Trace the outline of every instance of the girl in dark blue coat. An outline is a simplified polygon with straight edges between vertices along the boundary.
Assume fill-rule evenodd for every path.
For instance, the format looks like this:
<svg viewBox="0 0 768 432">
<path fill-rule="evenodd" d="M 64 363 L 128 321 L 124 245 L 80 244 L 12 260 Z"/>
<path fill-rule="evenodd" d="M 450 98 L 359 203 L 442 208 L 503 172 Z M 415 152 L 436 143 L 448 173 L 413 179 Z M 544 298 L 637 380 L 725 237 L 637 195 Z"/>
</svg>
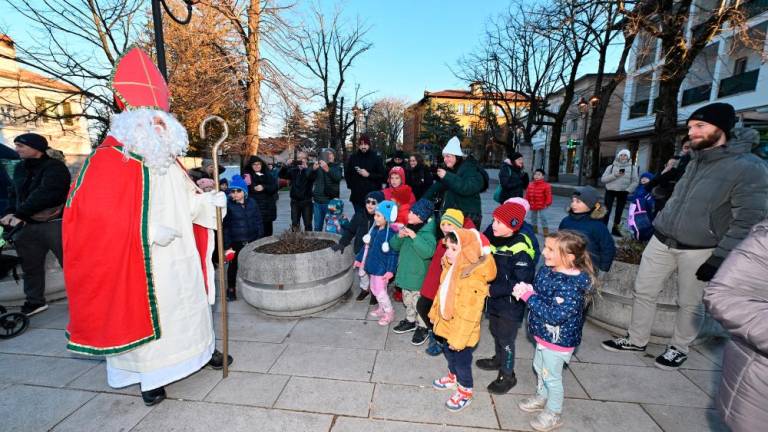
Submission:
<svg viewBox="0 0 768 432">
<path fill-rule="evenodd" d="M 601 271 L 609 271 L 616 253 L 615 242 L 610 232 L 602 221 L 606 211 L 599 201 L 597 191 L 589 185 L 575 189 L 569 209 L 568 214 L 560 223 L 559 230 L 571 230 L 581 233 L 587 240 L 587 249 L 595 266 Z"/>
<path fill-rule="evenodd" d="M 580 344 L 585 317 L 585 308 L 592 293 L 595 273 L 585 239 L 579 232 L 563 230 L 546 237 L 543 253 L 545 264 L 538 272 L 533 286 L 522 281 L 513 288 L 513 295 L 529 304 L 528 328 L 536 343 L 533 365 L 538 377 L 538 387 L 536 396 L 522 400 L 518 405 L 521 411 L 541 413 L 530 422 L 534 430 L 552 430 L 562 425 L 561 415 L 564 396 L 562 373 L 565 364 L 569 362 L 575 348 Z"/>
<path fill-rule="evenodd" d="M 248 186 L 240 175 L 234 175 L 228 189 L 229 199 L 227 205 L 227 214 L 223 221 L 223 232 L 225 255 L 230 262 L 227 271 L 227 281 L 228 285 L 227 296 L 228 301 L 236 301 L 236 281 L 239 252 L 245 245 L 262 237 L 264 233 L 262 219 L 259 206 L 252 198 L 248 198 Z"/>
</svg>

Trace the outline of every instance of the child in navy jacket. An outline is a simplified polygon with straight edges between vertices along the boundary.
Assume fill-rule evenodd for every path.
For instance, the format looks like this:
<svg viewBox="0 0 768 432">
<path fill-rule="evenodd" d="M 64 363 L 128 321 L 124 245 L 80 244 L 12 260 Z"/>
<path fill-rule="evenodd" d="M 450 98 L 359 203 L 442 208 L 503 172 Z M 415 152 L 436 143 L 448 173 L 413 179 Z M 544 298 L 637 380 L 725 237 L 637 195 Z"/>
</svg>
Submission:
<svg viewBox="0 0 768 432">
<path fill-rule="evenodd" d="M 372 293 L 378 300 L 378 307 L 371 312 L 372 316 L 380 318 L 378 324 L 384 326 L 388 325 L 394 318 L 394 311 L 387 290 L 388 281 L 392 279 L 397 269 L 398 253 L 389 246 L 389 237 L 397 235 L 390 225 L 397 220 L 397 206 L 391 201 L 385 200 L 377 205 L 374 217 L 374 224 L 363 239 L 365 246 L 356 256 L 355 266 L 359 268 L 361 278 L 366 273 L 370 279 L 370 289 Z"/>
<path fill-rule="evenodd" d="M 615 244 L 613 237 L 607 227 L 602 221 L 606 211 L 599 201 L 598 192 L 590 186 L 578 187 L 573 195 L 568 214 L 561 222 L 559 226 L 560 230 L 572 230 L 580 233 L 587 238 L 587 247 L 594 265 L 601 271 L 609 271 L 616 253 Z"/>
<path fill-rule="evenodd" d="M 520 282 L 513 289 L 514 296 L 528 303 L 528 330 L 537 342 L 533 365 L 538 377 L 537 395 L 519 402 L 519 408 L 526 412 L 542 412 L 530 423 L 534 430 L 551 430 L 563 425 L 560 417 L 564 396 L 562 373 L 563 367 L 570 359 L 575 348 L 580 344 L 585 317 L 585 308 L 592 293 L 595 275 L 590 255 L 584 237 L 578 232 L 563 230 L 546 237 L 543 253 L 545 264 L 538 272 L 533 286 Z"/>
<path fill-rule="evenodd" d="M 248 243 L 262 237 L 264 233 L 262 219 L 258 205 L 252 198 L 248 198 L 248 187 L 244 180 L 238 175 L 234 175 L 228 189 L 229 195 L 227 206 L 227 214 L 222 223 L 225 254 L 229 261 L 227 272 L 227 301 L 236 301 L 236 279 L 238 267 L 238 257 L 241 249 Z"/>
</svg>

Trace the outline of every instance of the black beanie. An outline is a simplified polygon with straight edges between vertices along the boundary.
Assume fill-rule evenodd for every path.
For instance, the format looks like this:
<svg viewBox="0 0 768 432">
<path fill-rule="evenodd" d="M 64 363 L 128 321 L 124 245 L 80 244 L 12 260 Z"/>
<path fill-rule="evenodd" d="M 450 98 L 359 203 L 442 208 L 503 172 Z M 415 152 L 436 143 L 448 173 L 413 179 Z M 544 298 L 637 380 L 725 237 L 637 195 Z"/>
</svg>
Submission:
<svg viewBox="0 0 768 432">
<path fill-rule="evenodd" d="M 692 120 L 699 120 L 714 125 L 723 131 L 728 139 L 730 136 L 731 131 L 735 125 L 736 120 L 734 107 L 727 103 L 713 103 L 698 109 L 692 113 L 688 120 L 689 123 Z"/>
<path fill-rule="evenodd" d="M 32 133 L 25 133 L 14 138 L 14 143 L 19 143 L 35 149 L 43 153 L 45 153 L 48 148 L 48 143 L 45 137 L 38 134 Z"/>
<path fill-rule="evenodd" d="M 523 155 L 519 152 L 513 152 L 510 156 L 509 158 L 511 162 L 513 162 L 518 159 L 523 157 Z"/>
</svg>

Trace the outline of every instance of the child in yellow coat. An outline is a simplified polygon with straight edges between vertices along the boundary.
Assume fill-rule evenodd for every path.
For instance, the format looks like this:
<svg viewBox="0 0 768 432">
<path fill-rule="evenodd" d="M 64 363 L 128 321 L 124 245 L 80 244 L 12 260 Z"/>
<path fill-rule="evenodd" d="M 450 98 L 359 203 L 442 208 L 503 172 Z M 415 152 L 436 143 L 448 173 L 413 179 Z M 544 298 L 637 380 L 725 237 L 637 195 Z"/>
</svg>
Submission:
<svg viewBox="0 0 768 432">
<path fill-rule="evenodd" d="M 449 373 L 445 376 L 432 382 L 435 389 L 456 389 L 446 403 L 446 407 L 452 411 L 460 411 L 471 403 L 473 394 L 472 365 L 472 351 L 479 341 L 480 335 L 480 327 L 485 298 L 488 296 L 489 282 L 496 278 L 496 267 L 494 259 L 490 255 L 490 247 L 487 239 L 475 229 L 459 229 L 446 235 L 446 250 L 442 263 L 442 270 L 440 286 L 429 314 L 435 336 L 446 348 L 444 352 L 448 365 Z"/>
</svg>

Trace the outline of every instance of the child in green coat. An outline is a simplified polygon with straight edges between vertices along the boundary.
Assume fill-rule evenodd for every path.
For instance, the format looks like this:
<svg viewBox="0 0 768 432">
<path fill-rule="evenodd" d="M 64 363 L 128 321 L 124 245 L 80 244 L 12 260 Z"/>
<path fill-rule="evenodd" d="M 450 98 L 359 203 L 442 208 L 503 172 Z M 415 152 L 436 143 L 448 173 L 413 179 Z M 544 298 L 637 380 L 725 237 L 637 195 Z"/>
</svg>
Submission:
<svg viewBox="0 0 768 432">
<path fill-rule="evenodd" d="M 434 219 L 430 217 L 434 209 L 433 203 L 427 199 L 422 199 L 413 204 L 408 214 L 407 225 L 400 230 L 397 237 L 390 240 L 390 244 L 394 250 L 400 252 L 397 275 L 395 279 L 395 284 L 403 290 L 403 303 L 406 308 L 406 318 L 393 328 L 394 332 L 399 334 L 414 331 L 411 344 L 420 345 L 426 341 L 428 337 L 427 327 L 418 314 L 416 306 L 419 297 L 419 293 L 437 244 L 435 234 L 436 230 Z"/>
</svg>

